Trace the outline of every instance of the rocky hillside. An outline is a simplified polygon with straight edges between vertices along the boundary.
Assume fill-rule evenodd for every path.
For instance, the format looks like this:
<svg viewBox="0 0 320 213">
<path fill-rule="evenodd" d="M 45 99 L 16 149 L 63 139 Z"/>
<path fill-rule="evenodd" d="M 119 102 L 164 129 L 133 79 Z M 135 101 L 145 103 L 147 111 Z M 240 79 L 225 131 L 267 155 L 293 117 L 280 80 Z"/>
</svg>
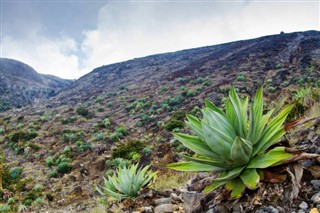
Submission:
<svg viewBox="0 0 320 213">
<path fill-rule="evenodd" d="M 49 75 L 45 75 L 37 73 L 33 68 L 19 61 L 11 59 L 4 58 L 0 58 L 0 111 L 8 109 L 12 107 L 21 107 L 34 102 L 36 100 L 52 97 L 56 95 L 60 90 L 70 84 L 72 82 L 70 80 L 66 80 L 53 76 Z"/>
<path fill-rule="evenodd" d="M 320 204 L 319 184 L 320 170 L 319 162 L 313 159 L 302 163 L 305 168 L 299 196 L 293 200 L 290 198 L 292 186 L 292 169 L 283 167 L 268 171 L 268 176 L 256 191 L 248 190 L 242 199 L 228 201 L 228 191 L 221 189 L 204 196 L 201 192 L 208 183 L 211 174 L 204 173 L 194 174 L 175 172 L 166 168 L 166 164 L 178 161 L 182 153 L 190 155 L 190 151 L 171 136 L 173 132 L 191 132 L 184 122 L 187 113 L 200 117 L 205 97 L 220 107 L 224 106 L 229 89 L 233 85 L 241 96 L 252 96 L 259 87 L 264 85 L 264 94 L 268 109 L 285 100 L 285 104 L 292 102 L 295 94 L 303 88 L 312 87 L 316 92 L 320 84 L 320 31 L 302 32 L 276 35 L 206 47 L 187 50 L 135 59 L 120 63 L 99 67 L 71 84 L 57 95 L 36 105 L 29 106 L 18 110 L 10 110 L 0 114 L 0 146 L 2 151 L 0 162 L 5 162 L 3 187 L 7 190 L 0 197 L 0 207 L 18 211 L 20 207 L 26 212 L 34 211 L 65 212 L 165 212 L 166 206 L 172 212 L 276 212 L 306 211 Z M 95 189 L 97 185 L 103 185 L 103 176 L 110 174 L 120 165 L 137 162 L 143 165 L 150 165 L 154 171 L 159 171 L 154 190 L 144 192 L 139 199 L 107 205 Z M 283 143 L 288 143 L 313 153 L 319 153 L 319 120 L 314 119 L 304 126 L 291 132 Z M 319 117 L 320 92 L 315 94 L 305 93 L 310 99 L 300 102 L 290 116 L 288 121 L 301 117 Z M 105 203 L 101 207 L 98 203 Z"/>
<path fill-rule="evenodd" d="M 114 90 L 122 86 L 127 87 L 139 94 L 145 90 L 149 95 L 153 95 L 164 85 L 177 81 L 180 77 L 186 81 L 197 77 L 208 78 L 212 81 L 210 85 L 214 86 L 229 85 L 235 83 L 239 75 L 245 75 L 247 79 L 244 90 L 249 90 L 256 89 L 257 86 L 269 79 L 273 79 L 272 86 L 276 89 L 281 87 L 281 83 L 286 84 L 301 82 L 316 77 L 317 73 L 312 70 L 320 66 L 320 56 L 319 47 L 320 43 L 319 32 L 315 31 L 307 31 L 309 32 L 284 34 L 263 37 L 256 39 L 240 41 L 218 45 L 150 56 L 131 60 L 115 64 L 103 66 L 95 69 L 90 73 L 82 77 L 61 94 L 60 100 L 71 101 L 65 97 L 77 100 L 79 99 L 86 100 L 95 95 Z"/>
</svg>

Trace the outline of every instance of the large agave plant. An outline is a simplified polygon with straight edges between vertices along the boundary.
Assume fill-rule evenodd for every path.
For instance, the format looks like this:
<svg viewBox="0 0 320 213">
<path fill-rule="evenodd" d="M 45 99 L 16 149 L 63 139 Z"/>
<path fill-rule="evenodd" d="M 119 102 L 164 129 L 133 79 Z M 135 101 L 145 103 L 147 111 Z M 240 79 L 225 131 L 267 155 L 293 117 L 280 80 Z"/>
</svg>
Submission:
<svg viewBox="0 0 320 213">
<path fill-rule="evenodd" d="M 216 178 L 212 180 L 212 184 L 204 189 L 204 192 L 209 192 L 223 185 L 231 191 L 231 198 L 240 197 L 245 188 L 254 189 L 256 188 L 260 180 L 259 170 L 272 166 L 278 165 L 289 159 L 293 154 L 286 152 L 285 147 L 278 146 L 271 148 L 285 133 L 283 124 L 293 105 L 289 105 L 275 116 L 275 110 L 271 110 L 265 114 L 263 112 L 263 88 L 259 89 L 254 99 L 252 104 L 249 106 L 247 97 L 242 102 L 233 88 L 229 91 L 229 99 L 226 105 L 225 113 L 209 101 L 206 100 L 204 109 L 202 109 L 203 119 L 201 120 L 191 115 L 187 115 L 187 123 L 196 135 L 191 135 L 180 133 L 174 133 L 174 137 L 184 144 L 188 148 L 197 154 L 192 157 L 184 156 L 188 161 L 169 164 L 168 167 L 175 170 L 184 171 L 207 171 L 218 172 L 219 174 Z"/>
<path fill-rule="evenodd" d="M 114 175 L 104 178 L 104 187 L 102 187 L 102 191 L 98 186 L 96 189 L 100 194 L 108 196 L 110 201 L 117 201 L 126 199 L 136 197 L 138 196 L 141 189 L 150 185 L 151 181 L 156 177 L 157 172 L 153 172 L 148 168 L 151 166 L 142 167 L 138 170 L 138 163 L 133 165 L 126 167 L 128 166 L 119 167 Z"/>
</svg>

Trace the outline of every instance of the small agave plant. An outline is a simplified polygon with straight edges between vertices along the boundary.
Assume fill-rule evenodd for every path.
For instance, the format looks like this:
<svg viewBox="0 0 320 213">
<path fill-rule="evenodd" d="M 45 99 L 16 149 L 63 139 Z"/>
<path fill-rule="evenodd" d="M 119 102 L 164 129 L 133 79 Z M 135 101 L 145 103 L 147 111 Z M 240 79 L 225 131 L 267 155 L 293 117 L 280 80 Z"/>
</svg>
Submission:
<svg viewBox="0 0 320 213">
<path fill-rule="evenodd" d="M 129 198 L 133 198 L 138 196 L 140 191 L 143 187 L 147 187 L 151 185 L 152 180 L 154 180 L 156 176 L 157 172 L 153 172 L 149 170 L 149 166 L 142 167 L 138 169 L 138 163 L 133 165 L 127 166 L 119 167 L 114 175 L 104 178 L 104 187 L 102 187 L 102 191 L 98 186 L 96 189 L 100 194 L 108 196 L 109 201 L 119 201 L 124 200 Z"/>
<path fill-rule="evenodd" d="M 261 178 L 259 170 L 269 167 L 279 165 L 290 159 L 294 155 L 287 152 L 285 147 L 277 146 L 272 146 L 286 133 L 283 124 L 293 105 L 288 106 L 276 115 L 274 109 L 265 114 L 263 112 L 263 88 L 259 89 L 250 107 L 247 98 L 241 101 L 233 87 L 229 93 L 229 99 L 226 105 L 225 113 L 206 99 L 204 109 L 202 109 L 203 119 L 201 120 L 191 115 L 187 115 L 187 124 L 196 135 L 191 135 L 180 133 L 174 133 L 174 137 L 181 142 L 189 149 L 196 153 L 193 157 L 184 156 L 187 161 L 170 164 L 166 167 L 176 170 L 183 171 L 200 171 L 219 172 L 218 176 L 212 180 L 212 184 L 204 189 L 205 194 L 223 185 L 229 190 L 231 190 L 231 198 L 237 198 L 241 196 L 246 187 L 252 189 L 256 189 Z"/>
</svg>

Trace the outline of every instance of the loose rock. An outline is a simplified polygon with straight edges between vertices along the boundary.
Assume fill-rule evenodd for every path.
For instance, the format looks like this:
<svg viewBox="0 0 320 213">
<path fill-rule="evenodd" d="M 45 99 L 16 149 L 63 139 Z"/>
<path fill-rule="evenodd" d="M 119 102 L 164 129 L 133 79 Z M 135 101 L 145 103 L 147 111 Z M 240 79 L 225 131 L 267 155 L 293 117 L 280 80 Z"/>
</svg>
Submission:
<svg viewBox="0 0 320 213">
<path fill-rule="evenodd" d="M 171 202 L 171 198 L 161 198 L 159 199 L 158 199 L 154 201 L 155 203 L 155 205 L 160 206 L 158 205 L 166 204 L 170 204 Z"/>
<path fill-rule="evenodd" d="M 307 210 L 308 208 L 308 204 L 304 201 L 303 200 L 299 206 L 299 208 L 303 210 Z"/>
<path fill-rule="evenodd" d="M 197 212 L 201 212 L 201 207 L 202 209 L 201 203 L 201 199 L 203 199 L 204 195 L 200 193 L 194 192 L 186 192 L 182 194 L 184 195 L 183 196 L 184 204 L 185 213 Z"/>
<path fill-rule="evenodd" d="M 173 205 L 171 204 L 164 204 L 160 205 L 156 207 L 154 212 L 157 213 L 171 213 L 175 210 L 173 210 Z"/>
<path fill-rule="evenodd" d="M 319 190 L 320 188 L 320 180 L 312 180 L 311 183 L 313 187 L 315 190 Z"/>
<path fill-rule="evenodd" d="M 320 192 L 319 192 L 315 194 L 314 194 L 311 199 L 315 204 L 320 204 Z"/>
<path fill-rule="evenodd" d="M 265 207 L 262 209 L 257 210 L 255 213 L 279 213 L 279 210 L 272 206 L 267 206 L 269 207 Z"/>
</svg>

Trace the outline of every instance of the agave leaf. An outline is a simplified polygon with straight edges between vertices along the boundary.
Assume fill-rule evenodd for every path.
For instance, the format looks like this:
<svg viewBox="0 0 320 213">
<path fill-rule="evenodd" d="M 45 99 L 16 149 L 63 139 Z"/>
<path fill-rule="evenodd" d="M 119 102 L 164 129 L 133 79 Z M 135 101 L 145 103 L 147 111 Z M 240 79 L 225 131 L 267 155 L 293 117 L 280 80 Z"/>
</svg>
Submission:
<svg viewBox="0 0 320 213">
<path fill-rule="evenodd" d="M 214 158 L 215 159 L 220 159 L 219 154 L 218 156 L 215 152 L 211 151 L 210 147 L 198 137 L 197 136 L 193 136 L 181 133 L 173 133 L 174 137 L 178 140 L 185 146 L 196 153 L 200 155 L 201 155 Z"/>
<path fill-rule="evenodd" d="M 243 139 L 237 136 L 235 139 L 231 148 L 230 155 L 231 160 L 237 165 L 243 165 L 249 162 L 252 152 L 253 147 L 250 141 Z"/>
<path fill-rule="evenodd" d="M 227 181 L 235 178 L 239 176 L 244 168 L 246 167 L 244 166 L 240 167 L 234 168 L 233 169 L 225 171 L 226 172 L 221 173 L 218 177 L 213 180 L 215 181 Z"/>
<path fill-rule="evenodd" d="M 240 178 L 245 185 L 250 189 L 255 189 L 257 186 L 260 180 L 260 177 L 256 170 L 257 169 L 246 169 L 241 173 Z"/>
<path fill-rule="evenodd" d="M 105 195 L 105 194 L 97 185 L 96 188 L 95 188 L 97 192 L 101 195 Z"/>
<path fill-rule="evenodd" d="M 260 142 L 260 139 L 261 141 L 263 135 L 262 134 L 263 130 L 264 131 L 267 124 L 271 116 L 274 112 L 274 110 L 270 110 L 267 114 L 263 115 L 260 121 L 259 123 L 258 121 L 256 132 L 253 134 L 257 135 L 253 141 L 249 140 L 251 141 L 253 145 L 255 145 Z"/>
<path fill-rule="evenodd" d="M 112 176 L 108 176 L 108 180 L 104 178 L 104 183 L 103 191 L 98 188 L 97 189 L 98 192 L 109 197 L 109 200 L 121 200 L 126 199 L 130 197 L 134 197 L 138 196 L 140 189 L 145 185 L 155 176 L 156 172 L 154 173 L 148 170 L 150 166 L 147 166 L 143 168 L 141 166 L 138 170 L 138 163 L 128 167 L 126 166 L 118 168 L 116 173 Z"/>
<path fill-rule="evenodd" d="M 285 129 L 283 128 L 281 128 L 277 131 L 279 132 L 274 133 L 272 137 L 267 141 L 266 141 L 264 145 L 260 150 L 258 154 L 263 154 L 267 149 L 278 141 L 279 141 L 280 138 L 285 135 Z"/>
<path fill-rule="evenodd" d="M 205 106 L 210 109 L 224 116 L 225 114 L 209 100 L 207 99 L 205 99 Z"/>
<path fill-rule="evenodd" d="M 221 186 L 225 184 L 227 181 L 214 181 L 213 179 L 212 183 L 203 190 L 203 193 L 208 193 L 214 190 L 215 189 L 216 189 Z"/>
<path fill-rule="evenodd" d="M 231 198 L 237 198 L 241 197 L 241 196 L 245 189 L 245 185 L 244 184 L 240 178 L 236 178 L 231 180 L 226 183 L 226 188 L 232 191 L 231 194 Z"/>
<path fill-rule="evenodd" d="M 213 127 L 211 127 L 204 122 L 202 120 L 202 128 L 204 133 L 205 139 L 205 141 L 212 151 L 216 153 L 218 155 L 223 159 L 227 160 L 231 160 L 229 155 L 231 147 L 232 142 L 233 144 L 233 139 L 227 134 Z"/>
<path fill-rule="evenodd" d="M 229 101 L 227 102 L 226 111 L 226 115 L 228 119 L 233 126 L 237 133 L 237 135 L 243 138 L 246 138 L 245 129 L 247 124 L 247 120 L 244 120 L 245 118 L 243 114 L 244 111 L 243 106 L 240 100 L 240 99 L 235 91 L 236 90 L 232 87 L 229 93 Z"/>
<path fill-rule="evenodd" d="M 229 169 L 227 168 L 233 168 L 231 167 L 235 164 L 231 163 L 217 159 L 209 158 L 210 159 L 206 158 L 194 157 L 185 156 L 183 155 L 184 158 L 190 161 L 191 161 L 204 164 L 215 166 L 219 166 L 218 167 Z"/>
<path fill-rule="evenodd" d="M 248 130 L 247 125 L 248 127 L 248 117 L 247 113 L 248 107 L 248 97 L 245 97 L 242 103 L 241 104 L 241 116 L 243 128 L 244 135 L 245 137 L 243 138 L 247 138 Z"/>
<path fill-rule="evenodd" d="M 188 114 L 187 116 L 186 114 L 188 121 L 186 122 L 187 124 L 198 137 L 203 141 L 205 140 L 203 131 L 201 127 L 201 121 L 200 123 L 199 119 L 192 115 Z"/>
<path fill-rule="evenodd" d="M 251 169 L 258 168 L 265 168 L 276 165 L 289 158 L 294 154 L 287 153 L 285 150 L 285 147 L 276 147 L 264 154 L 258 155 L 252 158 L 247 166 L 247 168 L 253 168 Z"/>
<path fill-rule="evenodd" d="M 202 172 L 209 171 L 207 172 L 214 171 L 222 171 L 226 169 L 224 168 L 223 168 L 215 166 L 204 164 L 199 163 L 195 162 L 176 162 L 178 163 L 174 163 L 167 165 L 167 168 L 173 169 L 179 171 L 186 171 L 193 172 L 202 171 Z"/>
<path fill-rule="evenodd" d="M 236 133 L 234 129 L 228 120 L 225 116 L 218 113 L 210 109 L 203 109 L 202 112 L 204 117 L 207 121 L 209 125 L 218 129 L 226 134 L 229 134 L 232 139 L 233 139 L 236 137 Z"/>
<path fill-rule="evenodd" d="M 258 153 L 262 153 L 273 144 L 270 143 L 270 139 L 273 138 L 273 141 L 280 139 L 280 138 L 282 135 L 278 138 L 272 137 L 276 134 L 282 129 L 284 128 L 283 125 L 284 121 L 294 105 L 292 104 L 288 106 L 284 109 L 284 110 L 271 120 L 270 122 L 265 129 L 262 134 L 262 138 L 261 139 L 257 145 L 254 150 L 253 156 L 257 154 Z M 267 146 L 264 145 L 267 144 Z M 261 148 L 264 147 L 264 149 Z"/>
<path fill-rule="evenodd" d="M 250 123 L 248 135 L 248 140 L 255 144 L 257 140 L 258 140 L 263 129 L 261 130 L 261 126 L 257 125 L 260 123 L 262 117 L 263 111 L 263 88 L 261 87 L 257 92 L 252 104 L 250 108 Z M 262 128 L 264 128 L 264 124 L 263 126 Z"/>
</svg>

